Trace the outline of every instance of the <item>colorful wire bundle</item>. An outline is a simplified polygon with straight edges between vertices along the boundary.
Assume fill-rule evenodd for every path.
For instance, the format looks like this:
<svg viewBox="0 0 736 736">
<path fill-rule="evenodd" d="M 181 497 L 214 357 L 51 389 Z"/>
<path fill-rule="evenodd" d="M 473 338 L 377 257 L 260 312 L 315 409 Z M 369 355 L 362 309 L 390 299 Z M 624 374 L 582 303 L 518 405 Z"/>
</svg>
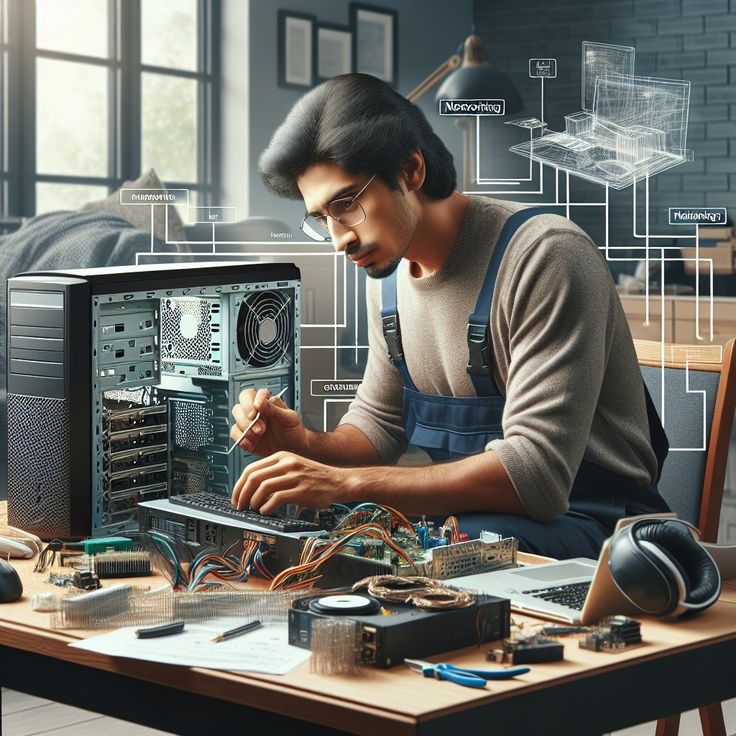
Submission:
<svg viewBox="0 0 736 736">
<path fill-rule="evenodd" d="M 352 542 L 358 537 L 365 536 L 379 539 L 410 565 L 416 573 L 416 565 L 407 553 L 393 541 L 389 532 L 378 523 L 372 522 L 350 529 L 334 529 L 333 533 L 341 537 L 329 544 L 325 544 L 323 539 L 312 537 L 304 544 L 298 564 L 284 570 L 273 578 L 270 586 L 270 590 L 291 589 L 310 587 L 321 575 L 313 575 L 307 578 L 303 576 L 317 571 L 321 565 L 339 553 L 350 547 Z M 299 580 L 290 583 L 289 580 L 296 576 L 301 576 Z"/>
<path fill-rule="evenodd" d="M 335 527 L 335 530 L 343 528 L 355 520 L 355 517 L 365 513 L 369 509 L 374 509 L 374 513 L 368 523 L 377 519 L 382 513 L 389 512 L 396 526 L 406 528 L 410 533 L 414 534 L 414 527 L 404 514 L 390 506 L 382 505 L 371 502 L 365 502 L 355 506 L 351 509 L 347 509 L 348 512 Z"/>
<path fill-rule="evenodd" d="M 237 543 L 230 546 L 223 555 L 215 553 L 213 549 L 205 550 L 195 557 L 190 566 L 189 573 L 189 582 L 187 589 L 190 593 L 198 590 L 200 586 L 211 586 L 215 581 L 204 581 L 209 576 L 222 581 L 228 581 L 245 582 L 249 577 L 251 561 L 260 546 L 260 542 L 245 540 L 242 544 L 242 551 L 239 557 L 235 555 L 228 554 Z"/>
</svg>

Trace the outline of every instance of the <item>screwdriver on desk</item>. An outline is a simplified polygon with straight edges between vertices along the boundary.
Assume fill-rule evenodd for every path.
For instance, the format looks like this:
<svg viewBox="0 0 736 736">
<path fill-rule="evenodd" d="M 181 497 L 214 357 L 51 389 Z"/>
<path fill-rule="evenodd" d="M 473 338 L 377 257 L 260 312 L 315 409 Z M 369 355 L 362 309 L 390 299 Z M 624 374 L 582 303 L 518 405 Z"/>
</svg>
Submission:
<svg viewBox="0 0 736 736">
<path fill-rule="evenodd" d="M 247 434 L 259 419 L 260 419 L 261 413 L 258 411 L 253 419 L 239 438 L 230 448 L 227 453 L 228 454 L 232 453 L 235 448 L 238 447 Z M 268 399 L 270 401 L 276 398 L 280 398 L 285 394 L 288 389 L 288 386 L 282 389 L 279 393 L 273 396 Z"/>
</svg>

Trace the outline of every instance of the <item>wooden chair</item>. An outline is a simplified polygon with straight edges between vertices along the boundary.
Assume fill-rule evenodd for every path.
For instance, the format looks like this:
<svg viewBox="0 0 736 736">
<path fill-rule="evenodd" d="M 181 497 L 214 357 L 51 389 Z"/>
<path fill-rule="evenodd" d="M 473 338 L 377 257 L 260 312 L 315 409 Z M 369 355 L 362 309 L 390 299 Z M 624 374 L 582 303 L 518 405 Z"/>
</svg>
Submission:
<svg viewBox="0 0 736 736">
<path fill-rule="evenodd" d="M 644 379 L 660 416 L 662 411 L 662 381 L 664 377 L 664 423 L 671 449 L 663 468 L 658 490 L 678 516 L 699 526 L 703 541 L 713 542 L 717 540 L 727 460 L 736 404 L 736 362 L 734 358 L 734 338 L 723 345 L 689 345 L 667 344 L 638 340 L 634 343 Z M 704 736 L 726 736 L 721 703 L 715 703 L 699 709 Z M 679 730 L 680 714 L 658 720 L 655 736 L 676 736 Z"/>
</svg>

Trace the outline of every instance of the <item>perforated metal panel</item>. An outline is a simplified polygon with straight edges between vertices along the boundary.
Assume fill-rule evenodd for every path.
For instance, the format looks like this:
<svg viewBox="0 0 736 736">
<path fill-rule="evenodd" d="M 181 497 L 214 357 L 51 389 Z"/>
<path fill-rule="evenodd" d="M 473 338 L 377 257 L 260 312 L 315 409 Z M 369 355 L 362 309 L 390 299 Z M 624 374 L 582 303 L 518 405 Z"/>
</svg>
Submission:
<svg viewBox="0 0 736 736">
<path fill-rule="evenodd" d="M 165 360 L 209 361 L 212 357 L 212 341 L 213 309 L 219 309 L 219 304 L 210 300 L 194 298 L 171 298 L 161 300 L 161 356 Z"/>
<path fill-rule="evenodd" d="M 46 538 L 53 536 L 69 536 L 71 504 L 70 499 L 69 412 L 67 400 L 8 394 L 8 520 L 10 524 Z"/>
<path fill-rule="evenodd" d="M 190 450 L 196 450 L 213 443 L 212 414 L 204 404 L 182 400 L 172 400 L 171 404 L 174 417 L 174 442 L 177 447 Z"/>
</svg>

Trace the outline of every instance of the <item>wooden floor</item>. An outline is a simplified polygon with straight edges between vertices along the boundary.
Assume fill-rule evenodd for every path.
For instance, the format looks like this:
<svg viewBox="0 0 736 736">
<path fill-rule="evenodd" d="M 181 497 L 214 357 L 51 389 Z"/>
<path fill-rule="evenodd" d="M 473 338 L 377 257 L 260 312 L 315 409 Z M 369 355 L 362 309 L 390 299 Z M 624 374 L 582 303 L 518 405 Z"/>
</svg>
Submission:
<svg viewBox="0 0 736 736">
<path fill-rule="evenodd" d="M 166 732 L 145 728 L 120 720 L 104 717 L 92 712 L 62 705 L 21 693 L 3 689 L 2 696 L 2 736 L 35 736 L 40 734 L 58 736 L 134 736 L 152 736 Z M 682 715 L 679 736 L 698 736 L 702 734 L 696 710 Z M 736 736 L 736 699 L 724 703 L 724 714 L 727 735 Z M 655 731 L 655 723 L 648 723 L 616 732 L 614 736 L 652 736 Z"/>
</svg>

